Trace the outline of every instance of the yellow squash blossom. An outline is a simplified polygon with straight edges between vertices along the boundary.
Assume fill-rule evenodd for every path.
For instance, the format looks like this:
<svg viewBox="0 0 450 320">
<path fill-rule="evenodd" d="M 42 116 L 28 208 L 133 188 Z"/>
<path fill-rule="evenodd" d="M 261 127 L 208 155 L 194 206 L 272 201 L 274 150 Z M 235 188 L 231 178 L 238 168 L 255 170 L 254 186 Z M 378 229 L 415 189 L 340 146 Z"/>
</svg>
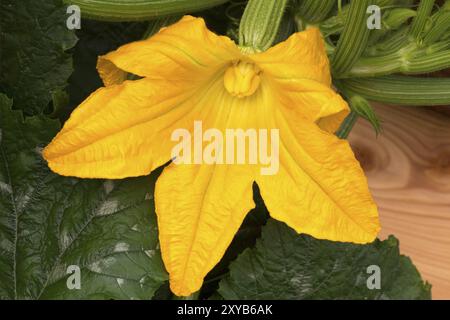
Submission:
<svg viewBox="0 0 450 320">
<path fill-rule="evenodd" d="M 210 32 L 202 19 L 187 16 L 177 23 L 164 29 L 149 39 L 128 44 L 98 59 L 98 70 L 106 86 L 95 92 L 75 110 L 60 132 L 43 152 L 52 171 L 68 176 L 115 179 L 146 175 L 171 160 L 171 153 L 176 143 L 171 137 L 175 129 L 184 128 L 192 132 L 196 121 L 202 121 L 203 129 L 212 128 L 224 131 L 228 128 L 279 130 L 279 171 L 274 175 L 262 175 L 257 164 L 169 164 L 156 182 L 155 202 L 163 261 L 170 276 L 171 290 L 178 295 L 188 295 L 200 289 L 205 276 L 220 260 L 248 212 L 253 208 L 252 185 L 256 182 L 271 216 L 287 224 L 298 232 L 309 234 L 317 238 L 356 243 L 367 243 L 373 241 L 379 230 L 378 214 L 362 170 L 347 142 L 339 139 L 333 134 L 349 111 L 348 104 L 332 90 L 329 63 L 320 32 L 314 28 L 294 34 L 287 40 L 261 53 L 251 53 L 240 48 L 230 39 Z M 126 81 L 127 72 L 140 76 L 140 80 Z"/>
</svg>

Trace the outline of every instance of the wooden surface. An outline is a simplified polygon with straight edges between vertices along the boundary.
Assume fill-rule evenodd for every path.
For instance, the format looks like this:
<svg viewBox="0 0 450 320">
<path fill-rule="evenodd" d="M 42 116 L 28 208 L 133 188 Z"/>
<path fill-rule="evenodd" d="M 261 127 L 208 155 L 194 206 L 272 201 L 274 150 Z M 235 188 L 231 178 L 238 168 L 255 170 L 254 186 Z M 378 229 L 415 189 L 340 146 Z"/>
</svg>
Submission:
<svg viewBox="0 0 450 320">
<path fill-rule="evenodd" d="M 380 238 L 384 239 L 388 234 L 393 234 L 399 239 L 402 253 L 411 257 L 425 279 L 433 285 L 432 294 L 434 299 L 450 299 L 450 116 L 432 110 L 413 107 L 383 106 L 375 106 L 375 110 L 383 121 L 383 132 L 377 139 L 369 123 L 360 119 L 350 137 L 350 142 L 368 177 L 370 188 L 379 207 L 382 227 Z"/>
</svg>

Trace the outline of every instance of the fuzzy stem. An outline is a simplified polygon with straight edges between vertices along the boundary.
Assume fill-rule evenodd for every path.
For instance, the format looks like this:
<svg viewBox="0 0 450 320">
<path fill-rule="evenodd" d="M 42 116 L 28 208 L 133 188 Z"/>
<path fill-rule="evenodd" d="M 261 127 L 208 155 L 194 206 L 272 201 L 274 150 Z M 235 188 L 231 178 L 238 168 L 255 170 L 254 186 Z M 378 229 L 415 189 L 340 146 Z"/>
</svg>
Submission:
<svg viewBox="0 0 450 320">
<path fill-rule="evenodd" d="M 358 78 L 341 80 L 340 85 L 345 91 L 354 94 L 358 94 L 369 100 L 402 105 L 413 106 L 429 106 L 450 105 L 450 78 L 420 78 L 405 76 L 386 76 L 377 78 Z"/>
<path fill-rule="evenodd" d="M 239 34 L 239 45 L 244 48 L 250 48 L 256 51 L 265 51 L 272 45 L 277 35 L 279 27 L 283 17 L 288 1 L 286 0 L 279 0 L 275 1 L 271 0 L 249 0 L 240 23 Z"/>
<path fill-rule="evenodd" d="M 83 17 L 97 20 L 112 21 L 143 21 L 166 16 L 196 12 L 225 3 L 228 0 L 167 0 L 163 1 L 145 0 L 63 0 L 66 5 L 75 5 L 79 6 Z"/>
</svg>

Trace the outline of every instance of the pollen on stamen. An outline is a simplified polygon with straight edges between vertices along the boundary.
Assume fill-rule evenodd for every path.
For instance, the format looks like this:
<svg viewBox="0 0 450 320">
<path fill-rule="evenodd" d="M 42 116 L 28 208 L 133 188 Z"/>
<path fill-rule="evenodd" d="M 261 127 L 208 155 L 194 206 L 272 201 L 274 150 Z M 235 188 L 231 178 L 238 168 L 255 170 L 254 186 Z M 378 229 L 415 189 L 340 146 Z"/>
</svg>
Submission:
<svg viewBox="0 0 450 320">
<path fill-rule="evenodd" d="M 232 64 L 226 71 L 224 77 L 224 85 L 226 89 L 232 96 L 240 98 L 247 97 L 252 95 L 256 92 L 260 85 L 261 81 L 261 70 L 253 63 L 245 61 L 238 61 Z"/>
</svg>

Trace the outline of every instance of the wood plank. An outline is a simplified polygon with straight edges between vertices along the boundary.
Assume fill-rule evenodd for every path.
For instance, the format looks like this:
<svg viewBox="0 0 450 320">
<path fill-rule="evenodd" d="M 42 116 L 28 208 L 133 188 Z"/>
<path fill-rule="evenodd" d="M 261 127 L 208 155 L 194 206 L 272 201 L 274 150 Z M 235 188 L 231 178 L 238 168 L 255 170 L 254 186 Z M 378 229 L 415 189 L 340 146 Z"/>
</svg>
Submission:
<svg viewBox="0 0 450 320">
<path fill-rule="evenodd" d="M 433 285 L 433 299 L 450 299 L 450 117 L 428 109 L 405 107 L 376 105 L 375 110 L 383 122 L 383 132 L 377 139 L 369 123 L 360 119 L 349 139 L 356 154 L 367 174 L 370 188 L 379 207 L 382 227 L 380 237 L 384 239 L 388 234 L 393 234 L 399 239 L 402 253 L 411 257 L 425 279 Z"/>
</svg>

